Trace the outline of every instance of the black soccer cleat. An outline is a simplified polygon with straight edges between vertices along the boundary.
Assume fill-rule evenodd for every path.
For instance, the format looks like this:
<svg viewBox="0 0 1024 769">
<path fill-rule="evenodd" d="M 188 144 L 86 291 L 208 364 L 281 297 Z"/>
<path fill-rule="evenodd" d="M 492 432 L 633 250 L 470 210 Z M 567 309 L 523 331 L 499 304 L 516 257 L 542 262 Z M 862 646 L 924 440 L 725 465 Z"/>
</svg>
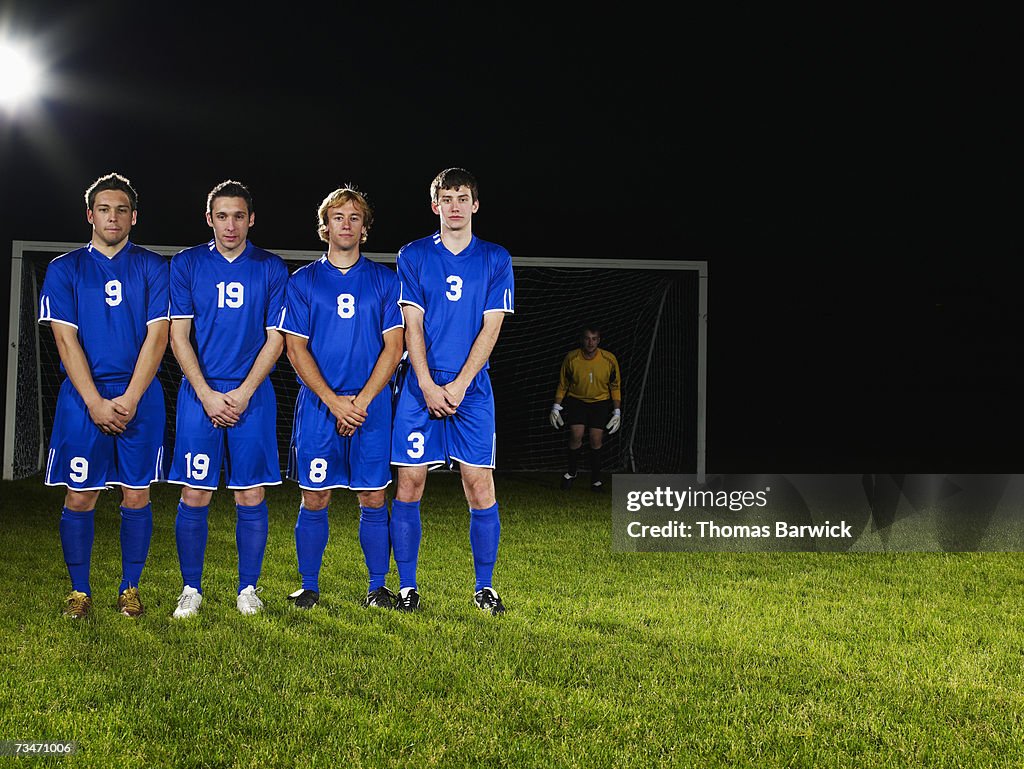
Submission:
<svg viewBox="0 0 1024 769">
<path fill-rule="evenodd" d="M 311 609 L 318 605 L 320 595 L 316 590 L 300 589 L 288 595 L 287 600 L 293 603 L 296 608 L 307 610 Z"/>
<path fill-rule="evenodd" d="M 395 609 L 402 612 L 413 612 L 418 610 L 420 605 L 420 596 L 415 588 L 410 588 L 406 590 L 400 590 L 396 598 Z"/>
<path fill-rule="evenodd" d="M 591 491 L 597 493 L 604 493 L 603 482 L 599 480 L 592 483 L 590 487 Z"/>
<path fill-rule="evenodd" d="M 384 586 L 369 592 L 362 602 L 363 607 L 371 607 L 389 609 L 395 608 L 397 597 L 394 593 Z"/>
<path fill-rule="evenodd" d="M 506 610 L 498 594 L 490 587 L 486 587 L 474 593 L 474 601 L 476 606 L 481 610 L 489 613 L 493 616 L 504 614 Z"/>
<path fill-rule="evenodd" d="M 574 479 L 575 481 L 576 474 L 571 474 L 567 472 L 563 475 L 561 480 L 560 485 L 561 490 L 567 490 L 571 489 Z"/>
</svg>

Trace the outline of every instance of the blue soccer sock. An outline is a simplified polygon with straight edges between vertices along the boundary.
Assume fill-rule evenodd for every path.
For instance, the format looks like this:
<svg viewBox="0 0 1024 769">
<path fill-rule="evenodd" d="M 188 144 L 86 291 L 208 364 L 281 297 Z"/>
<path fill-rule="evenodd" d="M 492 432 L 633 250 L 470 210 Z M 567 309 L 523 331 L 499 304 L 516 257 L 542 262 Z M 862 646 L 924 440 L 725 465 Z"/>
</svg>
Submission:
<svg viewBox="0 0 1024 769">
<path fill-rule="evenodd" d="M 490 507 L 482 510 L 470 509 L 471 514 L 469 532 L 471 548 L 473 556 L 476 584 L 475 590 L 478 591 L 485 587 L 492 586 L 492 578 L 497 557 L 500 535 L 500 521 L 497 502 Z"/>
<path fill-rule="evenodd" d="M 119 589 L 119 593 L 130 587 L 138 587 L 141 576 L 148 554 L 153 528 L 152 506 L 147 504 L 140 509 L 132 509 L 121 506 L 121 521 L 120 532 L 122 563 L 122 579 Z"/>
<path fill-rule="evenodd" d="M 319 592 L 318 580 L 323 558 L 329 538 L 329 530 L 328 507 L 318 510 L 310 510 L 300 505 L 295 531 L 298 567 L 302 580 L 302 588 Z"/>
<path fill-rule="evenodd" d="M 183 584 L 202 592 L 201 584 L 208 536 L 208 506 L 192 507 L 179 500 L 175 522 L 175 536 Z"/>
<path fill-rule="evenodd" d="M 400 589 L 417 587 L 416 574 L 422 530 L 419 502 L 406 502 L 396 500 L 392 501 L 392 512 L 390 524 L 390 534 L 394 558 L 399 577 Z"/>
<path fill-rule="evenodd" d="M 252 506 L 236 504 L 236 544 L 238 555 L 239 592 L 249 585 L 255 587 L 261 573 L 263 560 L 268 539 L 269 519 L 267 502 L 263 500 L 259 504 Z"/>
<path fill-rule="evenodd" d="M 386 504 L 378 508 L 360 507 L 359 538 L 369 576 L 369 592 L 385 585 L 386 577 L 390 567 L 391 552 L 387 509 Z"/>
<path fill-rule="evenodd" d="M 84 511 L 73 511 L 63 507 L 59 528 L 63 553 L 71 581 L 72 590 L 79 591 L 91 596 L 90 577 L 91 555 L 94 538 L 94 510 Z"/>
</svg>

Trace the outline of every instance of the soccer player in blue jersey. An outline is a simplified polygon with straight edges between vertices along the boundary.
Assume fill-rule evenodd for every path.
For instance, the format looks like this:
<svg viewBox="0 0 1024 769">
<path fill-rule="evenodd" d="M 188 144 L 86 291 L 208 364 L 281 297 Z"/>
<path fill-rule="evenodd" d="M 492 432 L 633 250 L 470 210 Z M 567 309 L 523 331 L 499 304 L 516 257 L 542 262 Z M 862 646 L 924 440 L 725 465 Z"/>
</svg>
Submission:
<svg viewBox="0 0 1024 769">
<path fill-rule="evenodd" d="M 65 377 L 60 387 L 45 473 L 45 485 L 67 487 L 60 524 L 60 538 L 72 589 L 66 600 L 64 616 L 81 619 L 91 613 L 90 575 L 96 505 L 101 489 L 118 484 L 122 492 L 120 533 L 122 572 L 117 601 L 118 612 L 133 618 L 144 613 L 138 587 L 150 545 L 153 523 L 149 486 L 162 478 L 165 408 L 163 390 L 155 377 L 168 340 L 168 266 L 165 257 L 131 243 L 128 236 L 137 219 L 138 197 L 128 178 L 113 172 L 97 179 L 85 193 L 87 219 L 93 229 L 89 244 L 55 258 L 48 266 L 40 298 L 39 322 L 52 328 Z"/>
<path fill-rule="evenodd" d="M 358 531 L 370 582 L 363 606 L 393 608 L 397 597 L 385 585 L 391 557 L 385 488 L 391 483 L 390 453 L 392 404 L 391 381 L 403 351 L 404 323 L 398 303 L 399 283 L 394 271 L 363 256 L 360 251 L 372 224 L 373 213 L 363 193 L 352 187 L 343 187 L 328 194 L 318 208 L 318 234 L 328 247 L 324 256 L 296 271 L 289 280 L 285 307 L 278 326 L 286 335 L 286 352 L 297 374 L 300 387 L 295 409 L 288 474 L 302 489 L 302 500 L 295 528 L 296 548 L 301 587 L 287 597 L 300 609 L 312 609 L 320 599 L 319 575 L 329 536 L 328 508 L 334 488 L 355 491 L 360 512 Z"/>
<path fill-rule="evenodd" d="M 173 617 L 193 617 L 203 600 L 202 577 L 208 533 L 208 507 L 223 474 L 227 488 L 234 490 L 238 563 L 237 610 L 246 615 L 257 613 L 264 607 L 256 592 L 268 537 L 268 513 L 264 487 L 282 483 L 276 436 L 276 399 L 269 376 L 283 349 L 283 338 L 276 328 L 288 279 L 288 268 L 280 257 L 249 242 L 248 233 L 254 222 L 253 196 L 245 185 L 230 179 L 214 187 L 207 197 L 206 219 L 214 234 L 210 242 L 181 251 L 171 259 L 171 347 L 183 373 L 177 401 L 175 446 L 168 481 L 183 486 L 174 526 L 183 585 Z"/>
<path fill-rule="evenodd" d="M 474 604 L 494 616 L 506 610 L 492 583 L 500 536 L 500 522 L 493 478 L 496 439 L 493 398 L 487 364 L 506 315 L 514 312 L 514 281 L 510 255 L 504 247 L 479 239 L 472 232 L 472 217 L 480 207 L 475 177 L 460 167 L 442 171 L 430 185 L 431 209 L 441 219 L 439 232 L 408 244 L 399 251 L 397 266 L 402 286 L 401 303 L 405 319 L 408 359 L 412 369 L 403 379 L 395 410 L 391 462 L 397 466 L 397 487 L 391 521 L 392 548 L 400 580 L 399 608 L 412 611 L 420 605 L 416 577 L 421 530 L 420 505 L 429 468 L 457 462 L 470 512 L 469 533 L 475 572 Z"/>
</svg>

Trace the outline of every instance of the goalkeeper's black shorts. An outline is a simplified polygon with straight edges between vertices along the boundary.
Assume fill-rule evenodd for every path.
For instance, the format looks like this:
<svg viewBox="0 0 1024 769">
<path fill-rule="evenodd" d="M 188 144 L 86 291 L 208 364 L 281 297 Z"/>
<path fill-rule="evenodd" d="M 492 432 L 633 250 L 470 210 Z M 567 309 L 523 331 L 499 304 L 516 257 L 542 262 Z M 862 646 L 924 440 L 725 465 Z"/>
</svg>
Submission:
<svg viewBox="0 0 1024 769">
<path fill-rule="evenodd" d="M 611 417 L 613 407 L 611 399 L 588 403 L 567 395 L 562 402 L 563 409 L 562 416 L 566 425 L 583 425 L 588 428 L 597 428 L 604 429 Z"/>
</svg>

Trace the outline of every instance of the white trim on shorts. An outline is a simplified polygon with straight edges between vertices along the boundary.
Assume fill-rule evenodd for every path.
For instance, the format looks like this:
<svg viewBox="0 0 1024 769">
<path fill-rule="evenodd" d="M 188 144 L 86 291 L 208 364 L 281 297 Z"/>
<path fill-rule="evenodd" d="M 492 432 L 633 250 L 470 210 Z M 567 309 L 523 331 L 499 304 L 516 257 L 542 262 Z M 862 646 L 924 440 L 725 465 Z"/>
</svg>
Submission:
<svg viewBox="0 0 1024 769">
<path fill-rule="evenodd" d="M 297 484 L 301 490 L 314 492 L 323 491 L 331 491 L 337 489 L 346 489 L 354 492 L 375 491 L 385 490 L 392 482 L 390 478 L 385 485 L 380 487 L 356 487 L 341 485 L 337 485 L 318 487 L 307 487 L 296 481 Z"/>
</svg>

